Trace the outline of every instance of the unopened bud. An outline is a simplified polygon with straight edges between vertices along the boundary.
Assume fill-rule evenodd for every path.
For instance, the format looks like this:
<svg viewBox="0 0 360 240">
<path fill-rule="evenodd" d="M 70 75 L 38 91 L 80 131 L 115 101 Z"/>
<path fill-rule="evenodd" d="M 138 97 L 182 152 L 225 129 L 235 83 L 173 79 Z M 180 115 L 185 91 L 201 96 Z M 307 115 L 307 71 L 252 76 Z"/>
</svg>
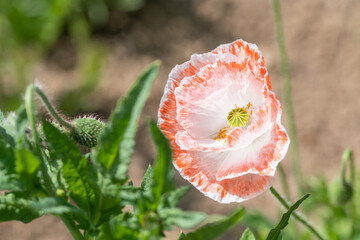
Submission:
<svg viewBox="0 0 360 240">
<path fill-rule="evenodd" d="M 335 180 L 331 185 L 330 190 L 334 203 L 341 205 L 346 203 L 351 200 L 351 199 L 353 196 L 353 190 L 352 186 L 348 182 L 339 180 Z"/>
<path fill-rule="evenodd" d="M 97 139 L 99 134 L 103 128 L 105 124 L 101 121 L 93 117 L 81 117 L 76 119 L 71 122 L 73 129 L 70 133 L 70 137 L 76 142 L 83 146 L 89 148 L 93 147 L 97 145 Z"/>
</svg>

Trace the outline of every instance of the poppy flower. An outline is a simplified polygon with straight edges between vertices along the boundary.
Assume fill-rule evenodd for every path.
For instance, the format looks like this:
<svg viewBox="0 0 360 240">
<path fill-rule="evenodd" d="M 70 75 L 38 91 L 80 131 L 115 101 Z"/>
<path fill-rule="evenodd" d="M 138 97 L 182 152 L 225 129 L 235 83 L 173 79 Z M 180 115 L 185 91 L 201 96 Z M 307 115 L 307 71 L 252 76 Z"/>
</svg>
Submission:
<svg viewBox="0 0 360 240">
<path fill-rule="evenodd" d="M 180 65 L 176 65 L 169 75 L 158 113 L 158 125 L 170 142 L 173 152 L 174 164 L 181 175 L 207 196 L 221 203 L 240 202 L 256 196 L 269 189 L 272 184 L 277 166 L 287 152 L 290 141 L 286 132 L 281 123 L 281 106 L 272 89 L 268 73 L 265 67 L 264 59 L 256 45 L 248 43 L 242 40 L 238 40 L 232 43 L 221 45 L 209 53 L 192 55 L 190 60 Z"/>
</svg>

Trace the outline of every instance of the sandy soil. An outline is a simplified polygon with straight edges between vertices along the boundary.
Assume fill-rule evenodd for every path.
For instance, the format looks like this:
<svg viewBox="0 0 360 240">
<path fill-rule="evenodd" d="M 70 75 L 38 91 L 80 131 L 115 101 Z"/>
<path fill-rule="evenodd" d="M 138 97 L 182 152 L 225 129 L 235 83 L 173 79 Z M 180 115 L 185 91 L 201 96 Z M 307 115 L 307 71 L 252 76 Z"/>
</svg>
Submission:
<svg viewBox="0 0 360 240">
<path fill-rule="evenodd" d="M 302 1 L 282 1 L 282 5 L 287 49 L 291 68 L 294 107 L 300 143 L 302 170 L 306 178 L 317 175 L 334 176 L 340 172 L 340 160 L 342 152 L 347 146 L 353 148 L 358 163 L 360 148 L 360 107 L 359 103 L 360 79 L 360 2 L 356 0 L 322 0 L 316 1 L 304 0 Z M 188 60 L 192 54 L 208 52 L 220 44 L 231 42 L 239 38 L 256 44 L 263 53 L 274 90 L 281 101 L 281 87 L 278 51 L 275 39 L 272 10 L 270 1 L 222 0 L 195 0 L 152 1 L 139 13 L 128 15 L 114 14 L 105 34 L 96 34 L 97 39 L 107 44 L 110 51 L 99 90 L 94 94 L 93 101 L 94 111 L 108 114 L 144 67 L 157 58 L 162 61 L 160 74 L 155 83 L 143 115 L 156 118 L 158 106 L 167 77 L 173 66 Z M 26 225 L 15 222 L 0 224 L 0 240 L 33 239 L 48 239 L 61 240 L 70 239 L 68 232 L 59 221 L 51 217 L 45 217 Z M 63 67 L 59 59 L 45 62 L 35 68 L 34 73 L 47 87 L 47 91 L 55 97 L 73 87 L 77 72 L 75 66 Z M 153 152 L 146 126 L 142 118 L 138 133 L 136 149 L 130 171 L 130 177 L 135 184 L 139 184 L 147 165 L 153 160 Z M 237 204 L 221 205 L 193 189 L 181 203 L 182 208 L 193 210 L 202 210 L 208 213 L 229 213 Z M 264 194 L 243 204 L 246 208 L 256 208 L 273 216 L 277 206 L 268 194 Z M 290 169 L 290 160 L 288 156 L 283 162 L 286 169 Z M 179 231 L 170 233 L 167 239 L 176 239 Z M 68 61 L 74 54 L 58 54 Z M 60 51 L 65 53 L 72 50 L 64 44 Z M 179 185 L 187 184 L 177 175 Z M 238 236 L 227 237 L 238 240 Z M 292 176 L 288 176 L 289 181 L 293 181 Z"/>
</svg>

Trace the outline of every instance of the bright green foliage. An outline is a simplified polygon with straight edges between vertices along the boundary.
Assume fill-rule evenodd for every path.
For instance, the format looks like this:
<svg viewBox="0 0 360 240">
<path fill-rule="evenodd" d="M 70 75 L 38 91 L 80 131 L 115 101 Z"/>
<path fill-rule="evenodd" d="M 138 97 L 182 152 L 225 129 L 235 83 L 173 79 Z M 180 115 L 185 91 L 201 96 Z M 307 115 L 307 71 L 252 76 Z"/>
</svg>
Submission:
<svg viewBox="0 0 360 240">
<path fill-rule="evenodd" d="M 17 220 L 26 223 L 30 222 L 40 216 L 40 215 L 36 210 L 31 207 L 31 203 L 32 201 L 26 198 L 21 196 L 16 196 L 19 194 L 13 193 L 9 193 L 3 196 L 0 196 L 0 222 L 4 221 Z"/>
<path fill-rule="evenodd" d="M 183 237 L 180 239 L 189 240 L 202 240 L 204 239 L 209 240 L 216 239 L 224 233 L 229 229 L 235 226 L 240 221 L 244 214 L 244 209 L 240 207 L 234 211 L 231 215 L 213 223 L 208 224 L 201 227 L 193 232 L 187 234 Z"/>
<path fill-rule="evenodd" d="M 35 210 L 40 214 L 42 215 L 47 214 L 59 215 L 60 214 L 69 213 L 85 218 L 86 214 L 84 210 L 79 208 L 77 208 L 72 205 L 65 200 L 61 198 L 57 197 L 50 197 L 46 198 L 43 198 L 38 201 L 35 201 L 30 204 L 31 208 Z"/>
<path fill-rule="evenodd" d="M 57 129 L 48 122 L 44 122 L 43 127 L 46 138 L 50 149 L 50 153 L 53 160 L 59 160 L 63 163 L 62 174 L 67 186 L 67 189 L 71 197 L 76 203 L 80 207 L 86 210 L 86 211 L 90 211 L 93 207 L 94 196 L 94 192 L 89 183 L 87 160 L 82 156 L 80 151 L 76 144 L 63 134 Z"/>
<path fill-rule="evenodd" d="M 293 212 L 299 207 L 302 202 L 310 196 L 310 194 L 307 194 L 299 200 L 293 205 L 289 208 L 287 212 L 284 214 L 283 215 L 280 221 L 276 227 L 270 231 L 268 237 L 267 236 L 266 240 L 277 240 L 280 235 L 281 230 L 282 230 L 289 224 L 288 222 L 292 213 Z"/>
<path fill-rule="evenodd" d="M 39 160 L 29 151 L 25 149 L 18 149 L 15 151 L 16 159 L 15 164 L 15 168 L 16 172 L 20 175 L 25 175 L 29 176 L 34 175 L 40 164 Z"/>
<path fill-rule="evenodd" d="M 107 172 L 108 171 L 115 178 L 124 180 L 127 169 L 134 144 L 134 138 L 137 126 L 137 123 L 153 82 L 158 72 L 159 62 L 154 62 L 137 80 L 129 92 L 118 104 L 115 110 L 111 115 L 109 121 L 99 138 L 99 142 L 96 153 L 97 160 Z"/>
<path fill-rule="evenodd" d="M 178 238 L 178 240 L 184 240 L 186 236 L 183 232 L 181 232 Z"/>
<path fill-rule="evenodd" d="M 152 185 L 152 191 L 154 194 L 154 199 L 155 207 L 159 203 L 161 195 L 175 189 L 174 188 L 173 178 L 172 163 L 172 155 L 169 143 L 162 133 L 158 129 L 155 122 L 151 121 L 150 124 L 150 128 L 152 137 L 155 144 L 158 148 L 157 155 L 157 161 L 155 166 L 153 170 L 153 179 L 154 183 Z"/>
<path fill-rule="evenodd" d="M 256 240 L 255 236 L 254 235 L 248 227 L 243 233 L 240 239 L 241 240 Z"/>
<path fill-rule="evenodd" d="M 16 149 L 15 152 L 15 170 L 16 172 L 19 176 L 22 181 L 30 188 L 35 184 L 36 180 L 36 173 L 39 167 L 40 163 L 40 162 L 37 158 L 33 153 L 25 149 Z"/>
</svg>

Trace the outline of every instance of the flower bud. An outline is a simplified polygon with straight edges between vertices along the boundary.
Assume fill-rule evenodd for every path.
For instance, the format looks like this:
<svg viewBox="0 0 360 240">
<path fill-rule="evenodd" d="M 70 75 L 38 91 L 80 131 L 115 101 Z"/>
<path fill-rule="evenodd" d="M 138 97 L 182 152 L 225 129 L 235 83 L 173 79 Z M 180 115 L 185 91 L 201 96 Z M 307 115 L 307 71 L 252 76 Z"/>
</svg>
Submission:
<svg viewBox="0 0 360 240">
<path fill-rule="evenodd" d="M 330 188 L 330 192 L 332 196 L 333 202 L 337 204 L 338 205 L 342 205 L 350 201 L 353 195 L 353 190 L 352 185 L 345 181 L 342 181 L 338 179 L 331 184 Z"/>
<path fill-rule="evenodd" d="M 75 119 L 70 123 L 73 125 L 73 129 L 70 133 L 70 137 L 76 142 L 83 146 L 89 148 L 93 147 L 97 145 L 97 138 L 99 134 L 103 128 L 105 124 L 101 121 L 93 117 L 82 117 Z"/>
</svg>

